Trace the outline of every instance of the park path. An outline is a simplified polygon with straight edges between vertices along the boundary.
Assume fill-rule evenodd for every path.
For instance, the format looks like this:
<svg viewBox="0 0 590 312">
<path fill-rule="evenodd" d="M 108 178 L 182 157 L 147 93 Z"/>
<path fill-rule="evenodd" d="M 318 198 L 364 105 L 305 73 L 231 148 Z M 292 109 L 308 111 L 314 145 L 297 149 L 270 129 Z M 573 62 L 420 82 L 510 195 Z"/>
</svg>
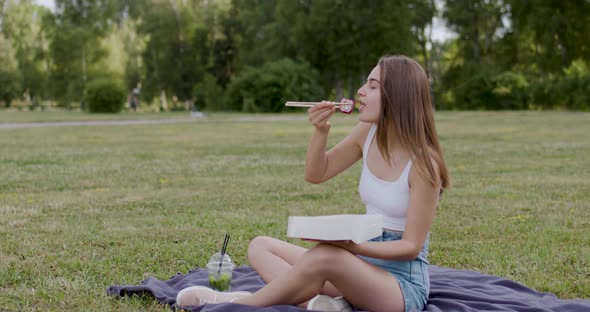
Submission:
<svg viewBox="0 0 590 312">
<path fill-rule="evenodd" d="M 208 121 L 206 122 L 217 121 L 221 122 L 234 121 L 281 121 L 304 120 L 308 117 L 305 115 L 290 115 L 282 116 L 272 115 L 268 116 L 260 115 L 253 115 L 251 116 L 242 116 L 218 120 L 212 120 L 206 117 L 198 117 L 170 119 L 148 120 L 118 120 L 86 121 L 67 121 L 45 122 L 34 122 L 12 123 L 0 123 L 0 129 L 32 128 L 47 127 L 78 126 L 98 126 L 121 125 L 133 125 L 156 124 L 179 123 L 186 123 Z"/>
</svg>

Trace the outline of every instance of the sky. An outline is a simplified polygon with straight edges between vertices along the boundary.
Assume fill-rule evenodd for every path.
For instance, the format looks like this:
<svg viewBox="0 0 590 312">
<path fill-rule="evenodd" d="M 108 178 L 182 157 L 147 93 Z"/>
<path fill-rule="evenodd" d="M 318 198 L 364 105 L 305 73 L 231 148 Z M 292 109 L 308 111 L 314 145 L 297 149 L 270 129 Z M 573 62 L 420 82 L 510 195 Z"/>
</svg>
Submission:
<svg viewBox="0 0 590 312">
<path fill-rule="evenodd" d="M 55 5 L 54 2 L 54 0 L 35 0 L 35 3 L 41 5 L 45 6 L 53 10 Z"/>
<path fill-rule="evenodd" d="M 444 24 L 443 20 L 439 18 L 435 18 L 433 22 L 433 30 L 432 37 L 433 41 L 444 41 L 451 38 L 455 36 L 453 32 L 448 29 Z M 45 6 L 53 10 L 55 6 L 54 0 L 34 0 L 37 4 Z M 438 3 L 437 6 L 441 6 L 441 3 Z"/>
</svg>

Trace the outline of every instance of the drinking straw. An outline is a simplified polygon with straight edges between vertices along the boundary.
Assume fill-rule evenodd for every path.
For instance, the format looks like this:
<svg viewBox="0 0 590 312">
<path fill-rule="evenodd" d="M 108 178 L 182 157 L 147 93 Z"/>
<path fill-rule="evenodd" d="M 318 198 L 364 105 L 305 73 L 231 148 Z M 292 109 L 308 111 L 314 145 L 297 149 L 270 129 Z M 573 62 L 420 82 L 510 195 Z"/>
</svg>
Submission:
<svg viewBox="0 0 590 312">
<path fill-rule="evenodd" d="M 224 240 L 222 247 L 220 261 L 218 270 L 218 274 L 219 274 L 221 270 L 224 257 L 224 256 L 226 252 L 227 245 L 230 237 L 229 234 L 226 234 Z"/>
</svg>

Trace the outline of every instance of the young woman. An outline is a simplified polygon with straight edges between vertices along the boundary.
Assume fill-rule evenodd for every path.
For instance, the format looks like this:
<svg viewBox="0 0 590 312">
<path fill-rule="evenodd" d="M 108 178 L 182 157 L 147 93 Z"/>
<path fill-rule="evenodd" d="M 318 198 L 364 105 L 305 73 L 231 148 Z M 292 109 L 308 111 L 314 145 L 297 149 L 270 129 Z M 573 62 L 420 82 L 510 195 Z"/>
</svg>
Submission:
<svg viewBox="0 0 590 312">
<path fill-rule="evenodd" d="M 412 309 L 422 310 L 426 304 L 430 286 L 427 260 L 429 233 L 440 195 L 449 184 L 449 176 L 436 132 L 431 103 L 429 82 L 423 69 L 416 61 L 404 56 L 387 56 L 382 58 L 371 72 L 366 82 L 358 91 L 359 123 L 346 138 L 326 152 L 328 136 L 331 125 L 329 120 L 335 111 L 334 106 L 326 102 L 308 109 L 309 120 L 314 127 L 305 165 L 305 179 L 312 183 L 321 183 L 332 178 L 362 159 L 363 165 L 359 186 L 359 192 L 369 214 L 381 214 L 384 218 L 383 235 L 361 244 L 345 241 L 325 241 L 308 250 L 286 242 L 267 237 L 256 237 L 250 244 L 248 252 L 249 262 L 268 284 L 254 294 L 245 292 L 219 293 L 205 287 L 189 287 L 178 294 L 177 303 L 182 306 L 231 301 L 237 303 L 262 307 L 280 304 L 307 304 L 307 309 L 327 311 L 351 311 L 349 303 L 362 310 L 377 311 L 408 311 Z"/>
</svg>

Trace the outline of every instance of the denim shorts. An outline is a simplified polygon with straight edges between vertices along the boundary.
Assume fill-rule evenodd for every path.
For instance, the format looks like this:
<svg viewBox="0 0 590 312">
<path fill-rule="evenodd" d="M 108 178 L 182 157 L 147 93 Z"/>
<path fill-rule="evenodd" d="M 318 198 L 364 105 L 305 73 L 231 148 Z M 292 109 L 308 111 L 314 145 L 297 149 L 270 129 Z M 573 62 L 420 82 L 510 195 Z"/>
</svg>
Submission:
<svg viewBox="0 0 590 312">
<path fill-rule="evenodd" d="M 428 270 L 428 262 L 426 259 L 428 252 L 428 245 L 429 239 L 428 236 L 417 259 L 409 261 L 401 261 L 372 258 L 359 255 L 360 258 L 389 272 L 395 277 L 399 284 L 405 301 L 405 311 L 417 310 L 422 311 L 427 303 L 430 287 L 430 282 Z M 382 235 L 369 240 L 375 242 L 401 240 L 403 233 L 389 231 L 385 230 Z"/>
</svg>

